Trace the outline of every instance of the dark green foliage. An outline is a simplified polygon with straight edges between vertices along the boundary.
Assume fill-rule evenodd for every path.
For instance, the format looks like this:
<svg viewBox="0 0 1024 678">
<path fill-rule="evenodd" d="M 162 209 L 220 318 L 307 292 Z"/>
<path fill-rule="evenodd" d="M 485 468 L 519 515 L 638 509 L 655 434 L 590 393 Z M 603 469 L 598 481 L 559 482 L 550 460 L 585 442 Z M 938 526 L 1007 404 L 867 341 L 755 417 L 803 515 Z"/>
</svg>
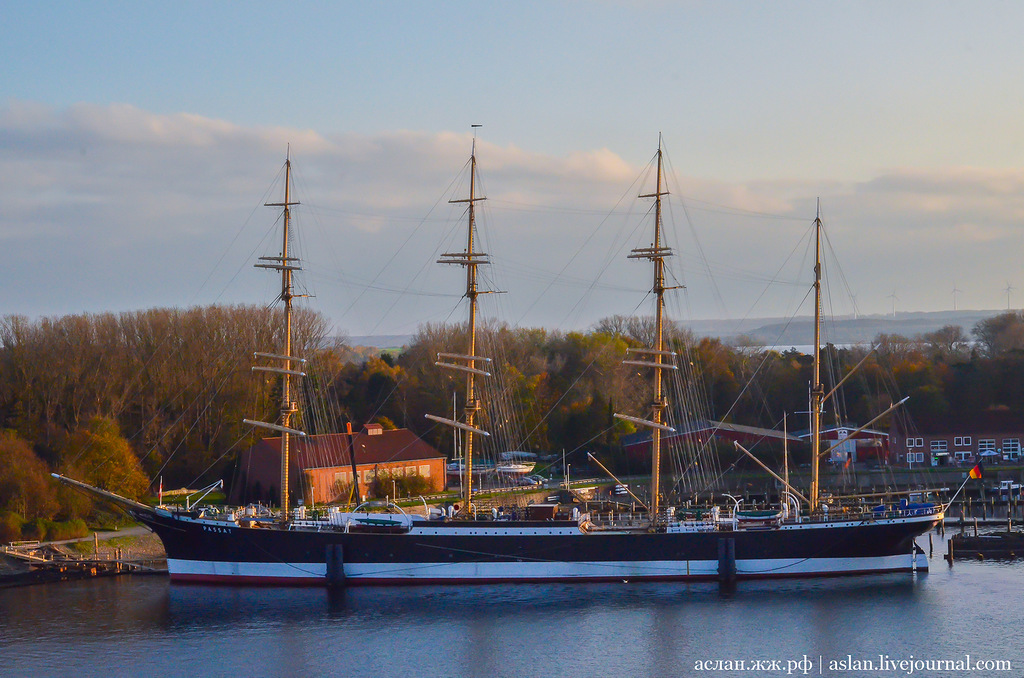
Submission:
<svg viewBox="0 0 1024 678">
<path fill-rule="evenodd" d="M 370 498 L 381 498 L 390 497 L 393 501 L 397 498 L 415 497 L 426 494 L 431 493 L 431 485 L 429 480 L 417 474 L 404 475 L 387 472 L 380 472 L 370 484 L 369 493 Z"/>
</svg>

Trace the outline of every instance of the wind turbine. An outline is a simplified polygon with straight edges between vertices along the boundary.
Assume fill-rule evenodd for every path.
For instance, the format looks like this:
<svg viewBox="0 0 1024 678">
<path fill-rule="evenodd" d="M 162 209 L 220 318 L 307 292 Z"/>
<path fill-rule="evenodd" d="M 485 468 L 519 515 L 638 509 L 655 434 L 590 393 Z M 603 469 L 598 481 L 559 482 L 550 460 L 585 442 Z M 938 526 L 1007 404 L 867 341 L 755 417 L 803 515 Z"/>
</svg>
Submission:
<svg viewBox="0 0 1024 678">
<path fill-rule="evenodd" d="M 956 311 L 958 310 L 957 301 L 957 294 L 963 292 L 963 290 L 957 288 L 955 281 L 954 283 L 954 287 L 952 291 L 953 301 L 953 310 Z"/>
<path fill-rule="evenodd" d="M 1010 311 L 1010 294 L 1014 289 L 1007 280 L 1007 285 L 1004 290 L 1007 296 L 1007 310 Z"/>
<path fill-rule="evenodd" d="M 894 320 L 896 316 L 896 302 L 899 298 L 896 294 L 896 290 L 894 289 L 893 293 L 886 297 L 892 299 L 892 313 Z"/>
</svg>

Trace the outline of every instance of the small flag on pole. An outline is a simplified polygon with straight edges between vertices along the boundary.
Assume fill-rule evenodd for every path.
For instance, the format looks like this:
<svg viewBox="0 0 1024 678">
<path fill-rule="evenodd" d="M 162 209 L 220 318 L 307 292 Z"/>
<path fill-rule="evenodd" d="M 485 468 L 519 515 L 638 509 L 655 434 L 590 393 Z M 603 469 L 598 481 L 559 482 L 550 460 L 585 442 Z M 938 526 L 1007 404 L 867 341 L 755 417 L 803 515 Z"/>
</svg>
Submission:
<svg viewBox="0 0 1024 678">
<path fill-rule="evenodd" d="M 982 465 L 980 462 L 973 468 L 972 468 L 968 476 L 973 479 L 979 479 L 983 477 L 983 470 Z"/>
</svg>

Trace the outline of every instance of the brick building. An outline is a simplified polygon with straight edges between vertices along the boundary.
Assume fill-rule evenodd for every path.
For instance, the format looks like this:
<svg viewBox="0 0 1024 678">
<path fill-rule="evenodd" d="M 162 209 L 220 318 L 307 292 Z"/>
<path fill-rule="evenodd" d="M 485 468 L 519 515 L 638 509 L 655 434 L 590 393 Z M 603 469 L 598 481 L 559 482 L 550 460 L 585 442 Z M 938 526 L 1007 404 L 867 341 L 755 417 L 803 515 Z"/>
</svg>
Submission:
<svg viewBox="0 0 1024 678">
<path fill-rule="evenodd" d="M 358 478 L 360 496 L 366 495 L 369 485 L 378 474 L 423 476 L 431 485 L 432 491 L 443 491 L 445 483 L 445 458 L 434 448 L 407 429 L 383 430 L 379 424 L 368 424 L 360 431 L 292 438 L 290 456 L 290 478 L 292 505 L 300 498 L 317 505 L 345 500 L 353 478 L 352 452 L 355 457 L 355 471 Z M 281 437 L 263 439 L 241 454 L 230 497 L 233 503 L 243 504 L 255 501 L 279 503 L 281 452 Z"/>
<path fill-rule="evenodd" d="M 1024 414 L 1007 411 L 992 411 L 969 417 L 947 416 L 919 420 L 908 431 L 898 427 L 893 433 L 893 452 L 897 463 L 908 466 L 957 466 L 972 465 L 980 461 L 992 464 L 1019 463 L 1021 456 L 1021 442 L 1024 438 Z"/>
</svg>

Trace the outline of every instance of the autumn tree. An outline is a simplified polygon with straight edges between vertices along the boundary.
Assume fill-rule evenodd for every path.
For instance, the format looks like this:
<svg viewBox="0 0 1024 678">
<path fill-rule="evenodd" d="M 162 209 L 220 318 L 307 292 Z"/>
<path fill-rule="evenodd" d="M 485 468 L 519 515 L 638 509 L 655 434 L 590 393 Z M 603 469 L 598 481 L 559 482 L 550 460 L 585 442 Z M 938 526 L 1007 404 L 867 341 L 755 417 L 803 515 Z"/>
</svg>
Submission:
<svg viewBox="0 0 1024 678">
<path fill-rule="evenodd" d="M 108 418 L 97 417 L 70 435 L 62 446 L 62 460 L 70 475 L 92 485 L 136 500 L 145 493 L 149 485 L 148 477 L 143 473 L 138 459 L 131 449 L 126 439 L 121 435 L 117 423 Z"/>
<path fill-rule="evenodd" d="M 988 357 L 996 357 L 1009 351 L 1024 349 L 1024 311 L 1011 311 L 991 318 L 984 319 L 976 324 L 972 331 Z"/>
<path fill-rule="evenodd" d="M 13 512 L 27 519 L 44 518 L 53 518 L 58 508 L 53 491 L 53 484 L 46 466 L 34 453 L 27 442 L 11 431 L 0 431 L 0 513 Z"/>
</svg>

